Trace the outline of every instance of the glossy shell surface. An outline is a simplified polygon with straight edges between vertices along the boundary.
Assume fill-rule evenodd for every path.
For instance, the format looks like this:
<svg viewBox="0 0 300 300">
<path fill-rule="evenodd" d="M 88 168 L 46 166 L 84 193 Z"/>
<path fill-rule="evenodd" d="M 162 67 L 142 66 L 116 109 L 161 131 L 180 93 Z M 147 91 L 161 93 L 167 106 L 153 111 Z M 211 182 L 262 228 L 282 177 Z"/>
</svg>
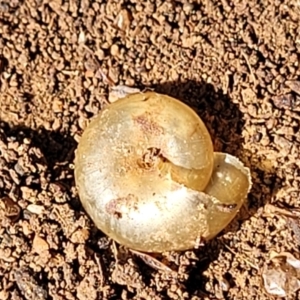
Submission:
<svg viewBox="0 0 300 300">
<path fill-rule="evenodd" d="M 211 239 L 223 229 L 234 217 L 246 198 L 251 185 L 249 170 L 235 157 L 221 153 L 214 153 L 211 138 L 204 124 L 195 112 L 185 104 L 173 98 L 152 92 L 133 94 L 114 102 L 93 119 L 83 134 L 76 152 L 75 167 L 75 180 L 83 207 L 99 229 L 118 242 L 130 248 L 146 252 L 162 252 L 172 250 L 184 250 L 196 247 L 201 239 Z"/>
</svg>

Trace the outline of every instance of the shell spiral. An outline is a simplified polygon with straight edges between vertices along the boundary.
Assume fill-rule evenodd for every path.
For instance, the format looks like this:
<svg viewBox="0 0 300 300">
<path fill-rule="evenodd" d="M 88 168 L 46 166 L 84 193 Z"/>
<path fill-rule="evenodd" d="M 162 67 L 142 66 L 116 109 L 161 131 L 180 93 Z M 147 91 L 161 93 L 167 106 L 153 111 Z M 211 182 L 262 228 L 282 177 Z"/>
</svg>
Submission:
<svg viewBox="0 0 300 300">
<path fill-rule="evenodd" d="M 178 100 L 165 95 L 150 92 L 133 94 L 115 102 L 101 111 L 99 115 L 93 119 L 83 134 L 76 152 L 75 165 L 75 180 L 83 207 L 99 229 L 118 242 L 130 248 L 146 252 L 162 252 L 172 250 L 185 250 L 195 247 L 201 238 L 210 239 L 220 232 L 234 217 L 246 198 L 251 186 L 250 172 L 238 159 L 228 154 L 214 153 L 211 138 L 203 122 L 193 110 Z"/>
</svg>

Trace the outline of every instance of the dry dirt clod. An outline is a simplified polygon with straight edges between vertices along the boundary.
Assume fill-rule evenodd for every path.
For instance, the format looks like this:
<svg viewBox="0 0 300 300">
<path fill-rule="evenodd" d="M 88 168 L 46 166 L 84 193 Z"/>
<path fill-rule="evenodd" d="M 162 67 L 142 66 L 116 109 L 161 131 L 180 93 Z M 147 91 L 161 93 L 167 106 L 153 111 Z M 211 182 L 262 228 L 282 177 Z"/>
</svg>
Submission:
<svg viewBox="0 0 300 300">
<path fill-rule="evenodd" d="M 283 95 L 276 96 L 273 98 L 273 102 L 276 107 L 280 109 L 288 109 L 292 110 L 296 107 L 297 109 L 297 102 L 294 95 L 290 94 L 287 94 Z"/>
<path fill-rule="evenodd" d="M 49 246 L 47 242 L 42 238 L 37 235 L 35 235 L 33 240 L 32 247 L 32 251 L 36 253 L 41 253 L 48 250 L 49 248 Z"/>
<path fill-rule="evenodd" d="M 300 95 L 300 81 L 294 80 L 289 80 L 284 83 L 293 91 L 299 95 Z"/>
<path fill-rule="evenodd" d="M 115 24 L 120 30 L 125 31 L 130 27 L 130 23 L 132 19 L 132 18 L 128 10 L 124 9 L 122 9 L 117 16 L 115 22 Z"/>
<path fill-rule="evenodd" d="M 71 235 L 70 240 L 73 242 L 71 243 L 77 244 L 81 243 L 84 244 L 87 240 L 89 237 L 89 233 L 87 229 L 82 228 L 77 230 Z"/>
<path fill-rule="evenodd" d="M 24 268 L 23 268 L 16 270 L 14 273 L 15 280 L 19 289 L 24 297 L 29 300 L 46 300 L 48 296 L 47 292 L 33 277 L 31 273 L 28 269 Z"/>
<path fill-rule="evenodd" d="M 112 56 L 117 57 L 119 54 L 119 48 L 117 44 L 113 44 L 110 49 L 110 52 Z"/>
<path fill-rule="evenodd" d="M 16 222 L 19 218 L 20 217 L 21 209 L 16 202 L 14 202 L 11 198 L 7 197 L 3 197 L 5 198 L 0 199 L 0 204 L 1 208 L 3 211 L 5 216 L 9 218 L 12 222 Z"/>
</svg>

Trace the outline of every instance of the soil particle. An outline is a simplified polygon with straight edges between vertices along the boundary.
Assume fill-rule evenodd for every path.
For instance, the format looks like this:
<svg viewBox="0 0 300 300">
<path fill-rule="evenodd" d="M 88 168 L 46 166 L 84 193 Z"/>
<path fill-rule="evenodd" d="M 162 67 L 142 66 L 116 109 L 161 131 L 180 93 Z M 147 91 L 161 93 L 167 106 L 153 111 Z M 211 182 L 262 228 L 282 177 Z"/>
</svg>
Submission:
<svg viewBox="0 0 300 300">
<path fill-rule="evenodd" d="M 32 243 L 32 251 L 37 253 L 41 253 L 48 250 L 49 248 L 49 246 L 47 242 L 42 238 L 36 235 L 35 236 Z"/>
<path fill-rule="evenodd" d="M 26 299 L 35 300 L 33 299 L 42 300 L 46 300 L 47 298 L 47 294 L 46 290 L 41 287 L 26 268 L 22 268 L 20 269 L 15 271 L 14 274 L 15 279 L 18 287 L 21 293 L 25 298 Z"/>
<path fill-rule="evenodd" d="M 300 46 L 300 13 L 299 2 L 295 0 L 203 1 L 139 1 L 135 0 L 83 1 L 16 1 L 0 1 L 0 299 L 259 299 L 270 299 L 263 288 L 260 271 L 270 251 L 299 253 L 299 245 L 293 234 L 296 225 L 291 225 L 279 214 L 266 214 L 263 207 L 268 203 L 275 205 L 283 204 L 294 209 L 299 208 L 300 172 L 299 132 L 300 74 L 299 60 Z M 118 259 L 119 245 L 115 247 L 92 223 L 81 206 L 74 183 L 73 160 L 77 142 L 90 119 L 108 104 L 108 89 L 115 84 L 147 88 L 178 98 L 192 107 L 204 121 L 212 137 L 215 150 L 230 153 L 237 156 L 252 170 L 253 186 L 247 203 L 238 216 L 218 237 L 196 250 L 179 253 L 166 253 L 160 259 L 177 272 L 177 276 L 151 268 L 136 256 L 129 254 L 122 260 Z M 289 299 L 300 298 L 299 293 Z"/>
</svg>

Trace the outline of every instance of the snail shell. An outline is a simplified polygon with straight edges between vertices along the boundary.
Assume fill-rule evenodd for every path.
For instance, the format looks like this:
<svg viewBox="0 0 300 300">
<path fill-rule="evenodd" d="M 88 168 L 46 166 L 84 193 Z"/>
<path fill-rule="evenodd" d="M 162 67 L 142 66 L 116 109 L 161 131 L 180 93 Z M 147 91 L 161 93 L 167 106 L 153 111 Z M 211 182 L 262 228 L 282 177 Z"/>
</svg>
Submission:
<svg viewBox="0 0 300 300">
<path fill-rule="evenodd" d="M 236 158 L 227 154 L 213 152 L 213 146 L 209 133 L 204 124 L 195 112 L 185 104 L 171 97 L 151 92 L 133 94 L 121 99 L 102 110 L 100 114 L 94 118 L 84 132 L 76 152 L 75 167 L 75 179 L 81 201 L 84 208 L 99 229 L 118 242 L 130 248 L 146 252 L 161 252 L 173 250 L 184 250 L 196 247 L 200 239 L 211 239 L 223 229 L 234 217 L 246 198 L 251 185 L 249 170 Z"/>
</svg>

